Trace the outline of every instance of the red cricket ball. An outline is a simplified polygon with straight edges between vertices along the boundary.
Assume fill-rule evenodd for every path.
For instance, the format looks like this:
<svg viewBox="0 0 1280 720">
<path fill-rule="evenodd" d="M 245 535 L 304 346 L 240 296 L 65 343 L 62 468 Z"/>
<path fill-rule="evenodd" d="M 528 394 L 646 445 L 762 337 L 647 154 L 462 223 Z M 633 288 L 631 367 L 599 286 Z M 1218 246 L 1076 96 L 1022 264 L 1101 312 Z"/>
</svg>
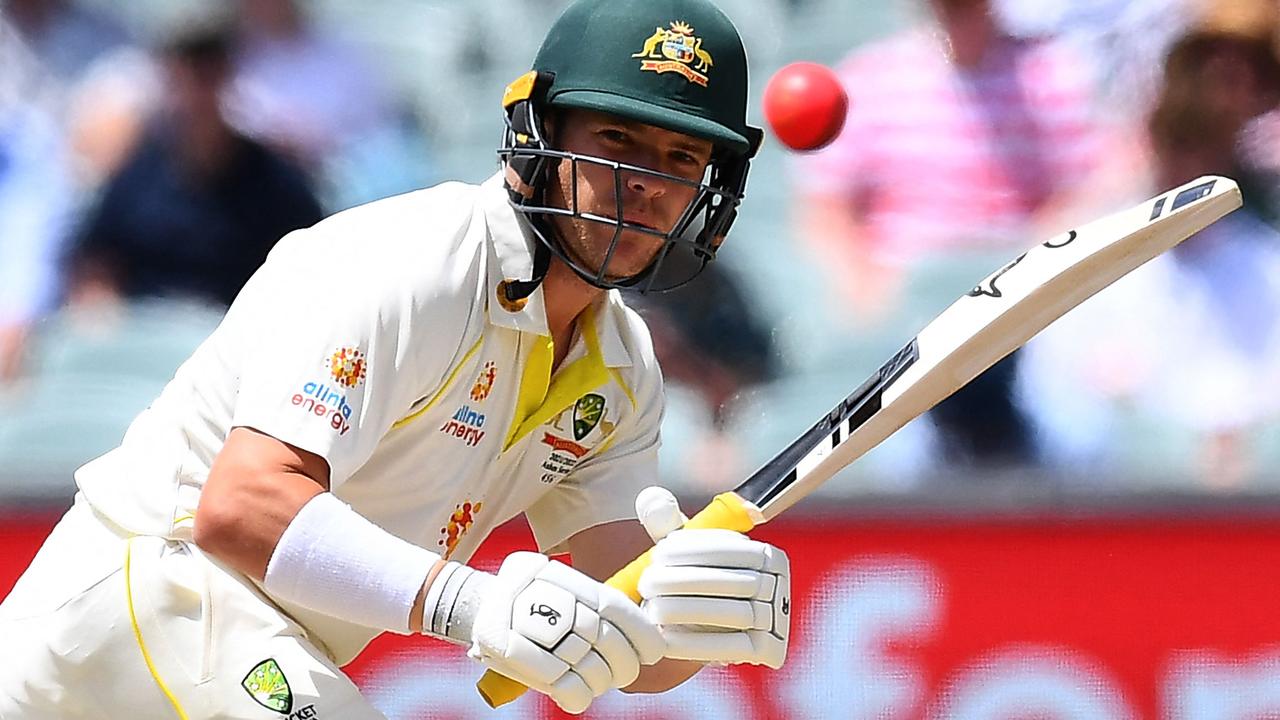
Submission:
<svg viewBox="0 0 1280 720">
<path fill-rule="evenodd" d="M 783 144 L 795 151 L 814 151 L 830 143 L 840 132 L 845 121 L 848 108 L 848 97 L 835 72 L 823 65 L 811 62 L 796 62 L 784 66 L 771 77 L 764 90 L 763 101 L 764 114 L 773 132 Z"/>
</svg>

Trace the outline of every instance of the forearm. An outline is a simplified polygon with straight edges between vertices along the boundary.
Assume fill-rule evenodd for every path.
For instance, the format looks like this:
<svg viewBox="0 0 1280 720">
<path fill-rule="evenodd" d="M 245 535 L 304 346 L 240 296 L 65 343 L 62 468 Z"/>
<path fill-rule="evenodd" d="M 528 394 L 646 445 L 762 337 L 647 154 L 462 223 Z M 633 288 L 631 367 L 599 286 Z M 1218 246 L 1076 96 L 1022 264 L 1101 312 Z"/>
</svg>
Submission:
<svg viewBox="0 0 1280 720">
<path fill-rule="evenodd" d="M 196 512 L 194 539 L 199 547 L 236 570 L 259 581 L 264 578 L 269 561 L 280 538 L 303 506 L 326 490 L 312 479 L 294 472 L 266 473 L 220 463 L 216 461 Z M 227 482 L 234 475 L 236 482 Z"/>
</svg>

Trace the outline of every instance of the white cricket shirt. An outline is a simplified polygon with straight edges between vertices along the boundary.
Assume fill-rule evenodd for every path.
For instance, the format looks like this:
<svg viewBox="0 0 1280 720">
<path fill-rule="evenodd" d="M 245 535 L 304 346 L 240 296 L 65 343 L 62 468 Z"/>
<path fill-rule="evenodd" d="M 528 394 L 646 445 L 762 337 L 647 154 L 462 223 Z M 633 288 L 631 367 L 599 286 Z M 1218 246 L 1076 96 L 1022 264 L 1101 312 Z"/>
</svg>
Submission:
<svg viewBox="0 0 1280 720">
<path fill-rule="evenodd" d="M 566 359 L 550 378 L 551 348 L 541 288 L 521 308 L 505 307 L 497 298 L 501 282 L 531 276 L 534 239 L 523 219 L 509 205 L 499 175 L 480 186 L 451 183 L 356 207 L 284 237 L 239 295 L 221 324 L 180 369 L 158 399 L 134 421 L 120 447 L 80 468 L 75 479 L 91 505 L 115 522 L 138 534 L 188 538 L 200 490 L 231 427 L 247 426 L 322 456 L 331 466 L 331 492 L 387 531 L 453 559 L 465 562 L 491 530 L 523 511 L 542 550 L 554 553 L 573 533 L 604 522 L 633 517 L 635 494 L 657 478 L 656 456 L 663 402 L 661 377 L 644 322 L 612 290 L 585 312 Z M 351 659 L 379 632 L 281 602 L 341 664 Z"/>
</svg>

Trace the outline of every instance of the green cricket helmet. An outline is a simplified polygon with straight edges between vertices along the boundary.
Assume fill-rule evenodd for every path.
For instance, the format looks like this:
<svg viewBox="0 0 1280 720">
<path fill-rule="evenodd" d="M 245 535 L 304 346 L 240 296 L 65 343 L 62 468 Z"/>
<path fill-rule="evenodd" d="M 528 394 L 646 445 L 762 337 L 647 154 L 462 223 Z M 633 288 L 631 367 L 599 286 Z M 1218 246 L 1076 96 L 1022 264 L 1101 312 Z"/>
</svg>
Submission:
<svg viewBox="0 0 1280 720">
<path fill-rule="evenodd" d="M 536 57 L 532 70 L 508 86 L 503 100 L 507 125 L 499 155 L 505 161 L 506 183 L 513 206 L 527 217 L 540 241 L 533 280 L 510 285 L 508 295 L 513 301 L 530 294 L 542 279 L 553 253 L 591 285 L 603 288 L 634 288 L 642 292 L 669 290 L 689 282 L 711 261 L 733 222 L 744 192 L 750 161 L 761 143 L 763 131 L 746 123 L 748 72 L 745 50 L 735 26 L 710 0 L 575 0 L 553 25 Z M 577 109 L 601 112 L 710 141 L 714 148 L 710 165 L 700 181 L 557 149 L 545 131 L 544 118 L 555 109 Z M 696 189 L 694 198 L 669 233 L 624 221 L 622 192 L 615 193 L 617 206 L 612 218 L 580 211 L 575 184 L 567 208 L 551 207 L 545 198 L 558 164 L 594 163 L 613 169 L 616 187 L 622 187 L 621 174 L 648 175 Z M 610 259 L 624 229 L 659 237 L 666 242 L 645 271 L 627 277 L 610 277 L 607 258 L 602 268 L 588 268 L 568 253 L 550 221 L 556 215 L 614 227 L 612 245 L 605 257 Z"/>
</svg>

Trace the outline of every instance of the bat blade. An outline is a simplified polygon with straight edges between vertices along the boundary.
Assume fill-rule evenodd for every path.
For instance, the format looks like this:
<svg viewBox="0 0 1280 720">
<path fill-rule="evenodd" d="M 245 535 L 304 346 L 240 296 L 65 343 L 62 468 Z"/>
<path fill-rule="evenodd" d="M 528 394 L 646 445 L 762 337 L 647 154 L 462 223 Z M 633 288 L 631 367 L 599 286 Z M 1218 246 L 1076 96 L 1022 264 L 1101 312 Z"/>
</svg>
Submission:
<svg viewBox="0 0 1280 720">
<path fill-rule="evenodd" d="M 916 417 L 950 395 L 1074 307 L 1124 275 L 1241 206 L 1241 197 L 1234 180 L 1209 175 L 1165 193 L 1132 208 L 1106 217 L 1036 246 L 989 276 L 934 319 L 859 388 L 735 490 L 720 494 L 684 527 L 723 528 L 744 532 L 777 516 Z M 489 670 L 477 686 L 492 708 L 517 699 L 526 687 Z M 610 578 L 607 583 L 636 599 L 639 579 L 650 558 L 648 551 Z"/>
<path fill-rule="evenodd" d="M 772 519 L 906 424 L 967 384 L 970 380 L 1019 347 L 1058 318 L 1126 274 L 1241 206 L 1240 192 L 1235 182 L 1223 177 L 1207 176 L 1040 244 L 991 274 L 940 314 L 865 383 L 792 444 L 733 491 L 745 504 L 757 524 Z"/>
</svg>

